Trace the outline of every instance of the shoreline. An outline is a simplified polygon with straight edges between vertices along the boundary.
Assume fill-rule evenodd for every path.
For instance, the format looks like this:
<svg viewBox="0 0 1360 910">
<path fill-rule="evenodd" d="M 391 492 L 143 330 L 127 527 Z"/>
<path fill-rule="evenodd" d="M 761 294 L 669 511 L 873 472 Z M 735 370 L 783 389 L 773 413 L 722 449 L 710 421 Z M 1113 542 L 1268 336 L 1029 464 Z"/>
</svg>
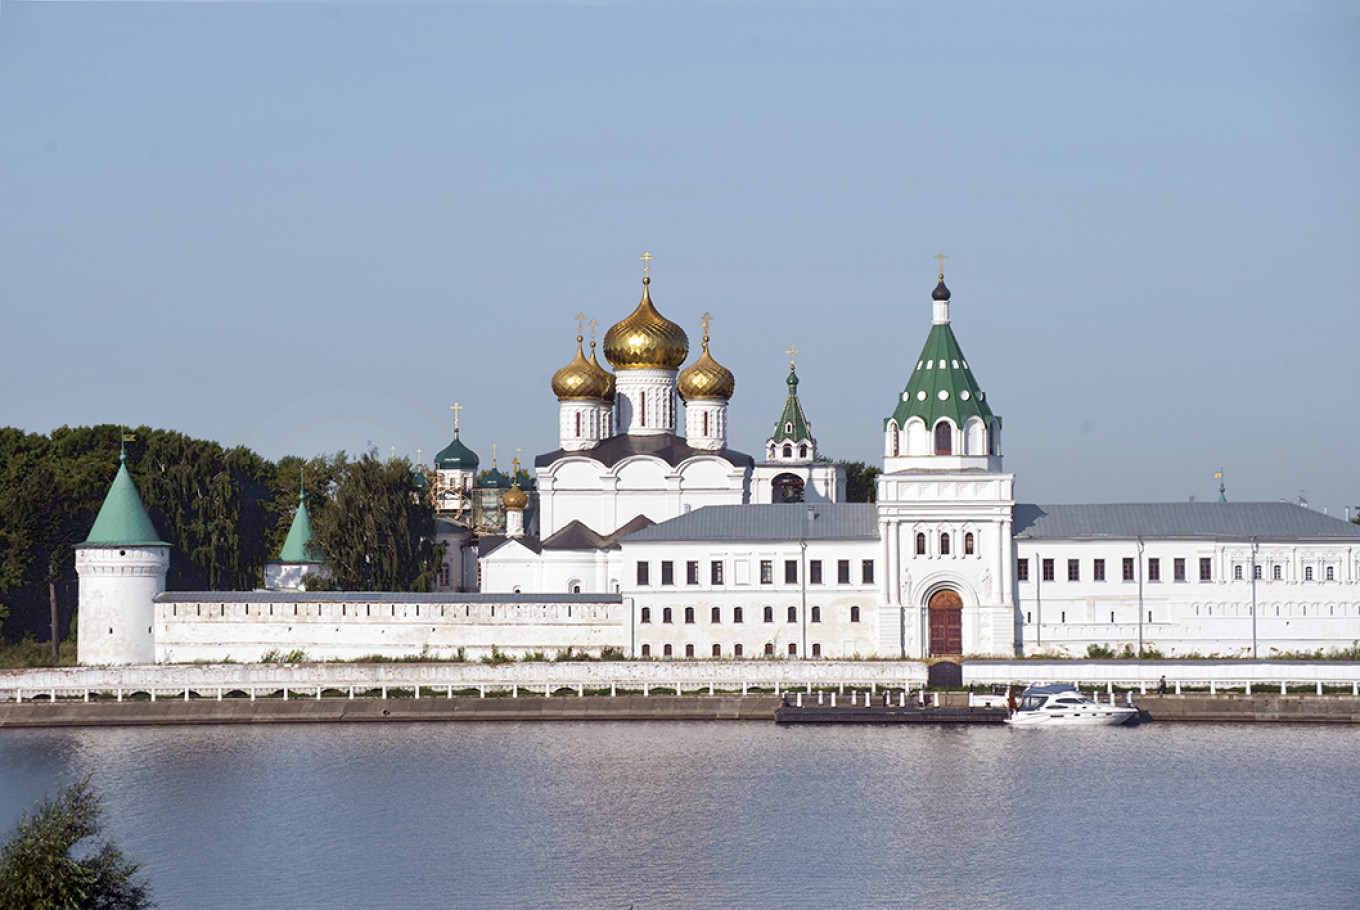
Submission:
<svg viewBox="0 0 1360 910">
<path fill-rule="evenodd" d="M 620 695 L 488 697 L 408 697 L 208 698 L 112 701 L 33 701 L 0 703 L 0 730 L 26 728 L 305 723 L 372 723 L 506 721 L 751 721 L 773 724 L 780 697 L 769 694 L 718 694 L 710 695 Z M 1176 695 L 1133 695 L 1133 701 L 1148 722 L 1360 724 L 1360 697 L 1345 694 L 1191 693 Z M 942 704 L 967 705 L 967 692 L 942 693 Z"/>
</svg>

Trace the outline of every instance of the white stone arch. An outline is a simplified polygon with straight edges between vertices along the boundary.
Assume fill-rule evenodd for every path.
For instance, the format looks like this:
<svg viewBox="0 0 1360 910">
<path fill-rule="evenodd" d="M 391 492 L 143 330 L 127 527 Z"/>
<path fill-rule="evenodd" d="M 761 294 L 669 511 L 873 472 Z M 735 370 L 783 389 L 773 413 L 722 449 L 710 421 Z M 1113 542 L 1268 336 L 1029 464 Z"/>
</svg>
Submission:
<svg viewBox="0 0 1360 910">
<path fill-rule="evenodd" d="M 566 593 L 572 594 L 581 593 L 584 589 L 584 585 L 582 581 L 579 577 L 571 577 L 567 579 L 566 588 Z"/>
<path fill-rule="evenodd" d="M 895 418 L 890 418 L 885 429 L 885 448 L 884 453 L 885 457 L 896 457 L 902 454 L 901 447 L 900 430 Z"/>
<path fill-rule="evenodd" d="M 966 578 L 955 572 L 944 570 L 929 573 L 922 578 L 916 588 L 916 603 L 924 610 L 934 594 L 946 589 L 952 590 L 960 596 L 965 610 L 977 607 L 981 604 L 976 592 Z"/>
<path fill-rule="evenodd" d="M 950 455 L 961 455 L 962 436 L 959 426 L 949 417 L 941 417 L 930 427 L 928 437 L 929 455 L 936 455 L 935 437 L 941 424 L 945 425 L 949 428 L 950 448 Z"/>
<path fill-rule="evenodd" d="M 623 459 L 612 468 L 607 475 L 615 479 L 619 490 L 655 490 L 668 488 L 672 472 L 670 467 L 664 460 L 651 456 L 635 455 Z"/>
<path fill-rule="evenodd" d="M 922 456 L 931 454 L 932 450 L 930 446 L 930 435 L 923 419 L 914 415 L 905 423 L 906 447 L 905 454 L 909 456 Z"/>
<path fill-rule="evenodd" d="M 974 416 L 966 420 L 963 431 L 963 454 L 970 456 L 987 455 L 986 427 L 980 417 Z"/>
</svg>

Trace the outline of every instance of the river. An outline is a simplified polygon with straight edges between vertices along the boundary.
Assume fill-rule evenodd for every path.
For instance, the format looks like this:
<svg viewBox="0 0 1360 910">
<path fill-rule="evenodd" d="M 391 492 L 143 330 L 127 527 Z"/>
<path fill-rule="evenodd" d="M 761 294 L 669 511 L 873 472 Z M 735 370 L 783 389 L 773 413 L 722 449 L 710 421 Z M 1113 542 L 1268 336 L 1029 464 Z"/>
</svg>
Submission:
<svg viewBox="0 0 1360 910">
<path fill-rule="evenodd" d="M 1360 729 L 1344 726 L 1146 724 L 1140 727 L 1073 730 L 917 727 L 777 727 L 771 723 L 470 723 L 205 726 L 0 731 L 0 819 L 6 826 L 37 799 L 88 773 L 105 798 L 108 831 L 126 851 L 144 861 L 159 906 L 166 908 L 554 908 L 1103 907 L 1360 907 Z"/>
</svg>

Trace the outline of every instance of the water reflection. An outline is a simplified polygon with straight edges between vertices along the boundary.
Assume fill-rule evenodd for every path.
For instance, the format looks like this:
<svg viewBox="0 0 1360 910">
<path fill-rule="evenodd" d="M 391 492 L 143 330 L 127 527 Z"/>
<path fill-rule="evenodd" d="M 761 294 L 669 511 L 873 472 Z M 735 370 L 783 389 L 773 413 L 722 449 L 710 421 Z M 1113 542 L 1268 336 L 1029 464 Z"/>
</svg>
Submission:
<svg viewBox="0 0 1360 910">
<path fill-rule="evenodd" d="M 41 795 L 90 771 L 107 800 L 111 833 L 146 862 L 162 907 L 716 907 L 1093 906 L 1360 906 L 1356 773 L 1360 770 L 1360 733 L 1348 727 L 1146 725 L 1141 728 L 1041 731 L 976 728 L 782 728 L 752 723 L 443 724 L 143 728 L 0 732 L 0 818 L 11 819 Z"/>
</svg>

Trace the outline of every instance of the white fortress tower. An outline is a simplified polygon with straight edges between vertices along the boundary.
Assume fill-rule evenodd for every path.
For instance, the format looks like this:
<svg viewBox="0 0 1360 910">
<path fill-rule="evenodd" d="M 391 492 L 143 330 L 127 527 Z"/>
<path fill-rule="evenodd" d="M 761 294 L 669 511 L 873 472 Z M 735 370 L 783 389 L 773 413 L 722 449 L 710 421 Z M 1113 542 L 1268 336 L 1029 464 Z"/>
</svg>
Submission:
<svg viewBox="0 0 1360 910">
<path fill-rule="evenodd" d="M 126 467 L 125 453 L 120 455 L 120 467 L 86 541 L 75 549 L 78 579 L 78 662 L 82 665 L 151 664 L 155 662 L 153 631 L 154 598 L 165 591 L 171 545 L 159 539 Z"/>
<path fill-rule="evenodd" d="M 1014 656 L 1017 631 L 1013 591 L 1013 475 L 1002 472 L 1000 421 L 991 411 L 949 324 L 950 292 L 941 278 L 932 295 L 933 323 L 923 349 L 892 414 L 885 421 L 884 469 L 877 482 L 878 517 L 884 569 L 881 580 L 880 653 L 915 658 L 964 655 Z"/>
</svg>

